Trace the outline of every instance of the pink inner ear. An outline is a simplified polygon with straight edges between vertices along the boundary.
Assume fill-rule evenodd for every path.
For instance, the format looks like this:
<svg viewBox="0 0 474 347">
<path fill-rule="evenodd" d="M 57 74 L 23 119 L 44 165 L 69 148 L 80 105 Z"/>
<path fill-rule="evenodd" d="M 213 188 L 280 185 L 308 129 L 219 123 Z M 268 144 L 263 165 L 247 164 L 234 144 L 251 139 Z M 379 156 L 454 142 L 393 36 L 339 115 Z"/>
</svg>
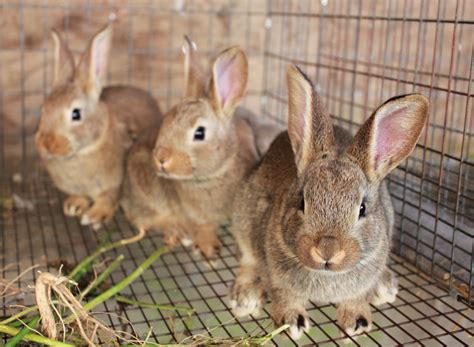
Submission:
<svg viewBox="0 0 474 347">
<path fill-rule="evenodd" d="M 106 61 L 105 53 L 106 55 L 104 44 L 103 45 L 104 40 L 104 36 L 100 36 L 96 42 L 95 48 L 93 53 L 94 55 L 94 72 L 96 77 L 101 78 L 105 75 L 105 59 Z"/>
<path fill-rule="evenodd" d="M 218 91 L 220 98 L 222 107 L 224 106 L 229 99 L 231 99 L 236 92 L 236 84 L 238 81 L 238 71 L 232 65 L 233 61 L 218 64 L 217 69 L 217 83 Z"/>
<path fill-rule="evenodd" d="M 375 162 L 375 171 L 384 161 L 392 161 L 393 157 L 397 155 L 405 146 L 408 128 L 406 124 L 407 120 L 407 107 L 404 107 L 393 112 L 388 111 L 378 123 L 376 127 Z"/>
</svg>

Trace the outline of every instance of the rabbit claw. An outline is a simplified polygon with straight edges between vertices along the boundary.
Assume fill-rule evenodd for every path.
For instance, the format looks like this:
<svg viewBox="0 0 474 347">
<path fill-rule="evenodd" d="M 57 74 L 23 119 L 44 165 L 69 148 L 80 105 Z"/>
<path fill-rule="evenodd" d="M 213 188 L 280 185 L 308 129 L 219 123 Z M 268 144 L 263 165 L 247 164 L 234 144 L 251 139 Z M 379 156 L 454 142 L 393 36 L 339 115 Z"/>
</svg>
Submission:
<svg viewBox="0 0 474 347">
<path fill-rule="evenodd" d="M 175 247 L 181 243 L 180 237 L 175 233 L 165 233 L 163 237 L 163 241 L 166 246 L 171 249 L 175 248 Z"/>
<path fill-rule="evenodd" d="M 77 216 L 81 216 L 87 209 L 90 205 L 90 201 L 86 197 L 78 196 L 70 196 L 64 201 L 63 206 L 64 215 L 72 217 Z"/>
<path fill-rule="evenodd" d="M 192 238 L 188 237 L 184 237 L 181 239 L 181 243 L 184 247 L 188 247 L 192 245 L 193 243 L 193 242 Z"/>
<path fill-rule="evenodd" d="M 99 205 L 95 204 L 91 208 L 84 212 L 82 216 L 80 221 L 81 225 L 90 225 L 96 230 L 100 229 L 101 226 L 112 218 L 114 211 L 112 207 L 103 205 Z"/>
</svg>

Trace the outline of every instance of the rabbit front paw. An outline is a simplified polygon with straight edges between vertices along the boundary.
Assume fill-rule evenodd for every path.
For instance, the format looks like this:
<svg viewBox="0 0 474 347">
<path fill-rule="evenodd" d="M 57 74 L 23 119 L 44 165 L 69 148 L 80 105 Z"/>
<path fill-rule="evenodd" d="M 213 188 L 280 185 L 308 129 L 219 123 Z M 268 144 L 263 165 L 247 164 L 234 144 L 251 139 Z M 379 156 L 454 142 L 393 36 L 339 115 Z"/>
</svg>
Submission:
<svg viewBox="0 0 474 347">
<path fill-rule="evenodd" d="M 360 309 L 350 308 L 338 308 L 337 313 L 337 322 L 345 332 L 347 335 L 352 336 L 358 335 L 371 330 L 372 323 L 372 319 L 370 311 L 370 308 L 368 304 L 363 304 Z"/>
<path fill-rule="evenodd" d="M 378 306 L 387 303 L 393 303 L 396 299 L 398 292 L 398 280 L 393 276 L 394 275 L 390 273 L 384 276 L 385 277 L 384 281 L 377 286 L 374 297 L 372 298 L 371 303 L 376 306 Z"/>
<path fill-rule="evenodd" d="M 89 207 L 91 203 L 89 199 L 85 197 L 81 196 L 77 196 L 71 195 L 73 196 L 70 196 L 64 201 L 63 206 L 63 210 L 65 215 L 70 217 L 79 216 L 83 214 Z"/>
<path fill-rule="evenodd" d="M 231 288 L 229 304 L 231 308 L 233 313 L 238 317 L 242 317 L 248 315 L 258 315 L 264 303 L 264 299 L 265 295 L 263 290 L 260 285 L 254 283 L 250 283 L 246 281 L 241 281 L 239 277 L 238 277 Z"/>
<path fill-rule="evenodd" d="M 189 246 L 193 242 L 189 238 L 183 237 L 177 233 L 173 232 L 165 232 L 163 236 L 163 241 L 166 246 L 171 249 L 172 249 L 181 244 L 181 245 L 185 246 Z"/>
<path fill-rule="evenodd" d="M 217 236 L 217 231 L 215 227 L 201 226 L 198 231 L 194 239 L 195 246 L 202 256 L 209 260 L 215 257 L 216 252 L 218 252 L 220 248 L 220 242 Z"/>
<path fill-rule="evenodd" d="M 111 205 L 98 204 L 94 204 L 92 207 L 84 212 L 81 218 L 81 225 L 90 225 L 96 230 L 100 228 L 103 224 L 111 219 L 114 213 L 114 209 Z"/>
<path fill-rule="evenodd" d="M 284 311 L 282 315 L 278 317 L 274 317 L 275 325 L 280 326 L 287 324 L 290 326 L 289 331 L 290 337 L 294 340 L 300 339 L 304 332 L 308 331 L 310 326 L 309 323 L 309 319 L 307 313 L 304 309 L 289 309 Z"/>
</svg>

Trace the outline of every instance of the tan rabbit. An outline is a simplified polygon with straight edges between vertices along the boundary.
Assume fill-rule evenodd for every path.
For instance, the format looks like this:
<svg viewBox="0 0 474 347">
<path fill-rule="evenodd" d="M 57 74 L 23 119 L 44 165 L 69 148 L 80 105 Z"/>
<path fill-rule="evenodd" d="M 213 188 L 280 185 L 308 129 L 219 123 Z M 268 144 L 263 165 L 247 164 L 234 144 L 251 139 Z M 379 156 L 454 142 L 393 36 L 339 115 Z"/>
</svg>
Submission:
<svg viewBox="0 0 474 347">
<path fill-rule="evenodd" d="M 247 122 L 233 115 L 246 89 L 248 69 L 246 56 L 240 48 L 232 47 L 219 54 L 212 67 L 212 75 L 209 80 L 196 62 L 192 45 L 189 40 L 185 60 L 185 97 L 165 115 L 162 125 L 153 129 L 133 146 L 127 160 L 127 176 L 124 187 L 124 196 L 121 204 L 128 219 L 140 230 L 158 229 L 164 232 L 166 242 L 170 245 L 191 240 L 206 258 L 212 257 L 219 244 L 217 233 L 219 226 L 230 219 L 234 193 L 243 178 L 257 161 L 258 157 L 252 130 Z"/>
<path fill-rule="evenodd" d="M 69 216 L 81 216 L 81 224 L 97 226 L 111 218 L 118 204 L 124 173 L 125 155 L 134 140 L 142 130 L 160 122 L 161 113 L 154 99 L 145 91 L 129 86 L 112 86 L 103 88 L 105 81 L 112 36 L 112 26 L 107 26 L 94 36 L 79 62 L 75 65 L 72 53 L 56 31 L 51 31 L 54 42 L 54 78 L 52 91 L 42 105 L 41 116 L 35 138 L 37 150 L 50 176 L 58 188 L 69 195 L 64 204 L 64 213 Z"/>
<path fill-rule="evenodd" d="M 239 274 L 232 288 L 230 305 L 236 315 L 241 316 L 258 312 L 267 293 L 272 302 L 271 315 L 277 325 L 289 324 L 292 338 L 297 339 L 310 327 L 305 305 L 310 301 L 337 303 L 337 322 L 351 336 L 371 329 L 370 303 L 377 304 L 395 300 L 398 285 L 386 265 L 394 220 L 393 208 L 384 177 L 412 152 L 424 126 L 427 117 L 429 104 L 424 96 L 415 94 L 392 98 L 378 108 L 352 139 L 344 130 L 332 126 L 330 116 L 324 109 L 310 81 L 296 66 L 290 66 L 287 72 L 289 100 L 288 131 L 278 137 L 236 196 L 232 228 L 238 243 L 241 255 Z"/>
</svg>

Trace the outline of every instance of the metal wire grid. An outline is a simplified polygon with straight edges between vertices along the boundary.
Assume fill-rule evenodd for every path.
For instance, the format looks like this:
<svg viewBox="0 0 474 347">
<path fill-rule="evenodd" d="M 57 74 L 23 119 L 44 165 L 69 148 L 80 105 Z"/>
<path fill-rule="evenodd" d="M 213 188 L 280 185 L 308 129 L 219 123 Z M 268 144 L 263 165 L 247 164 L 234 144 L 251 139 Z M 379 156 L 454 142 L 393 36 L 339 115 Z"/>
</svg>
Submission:
<svg viewBox="0 0 474 347">
<path fill-rule="evenodd" d="M 157 304 L 193 307 L 197 312 L 190 318 L 183 314 L 130 306 L 122 306 L 112 300 L 97 308 L 97 312 L 110 312 L 99 316 L 116 329 L 125 330 L 127 320 L 132 322 L 135 330 L 143 337 L 153 327 L 151 338 L 159 343 L 180 342 L 188 336 L 200 334 L 223 338 L 237 337 L 273 331 L 267 306 L 261 316 L 235 319 L 226 304 L 228 290 L 238 269 L 235 244 L 229 232 L 223 229 L 220 236 L 223 247 L 216 263 L 208 264 L 188 249 L 178 248 L 164 256 L 122 293 L 132 299 Z M 2 191 L 35 201 L 35 210 L 0 211 L 4 217 L 1 225 L 1 265 L 3 269 L 9 264 L 16 265 L 3 271 L 2 277 L 13 278 L 33 264 L 41 264 L 41 270 L 58 271 L 51 263 L 66 262 L 74 264 L 92 251 L 104 235 L 80 226 L 76 219 L 67 218 L 63 215 L 60 201 L 63 197 L 44 174 L 39 174 L 24 185 L 2 181 Z M 350 341 L 355 345 L 372 346 L 406 345 L 459 346 L 472 344 L 474 329 L 472 312 L 467 305 L 454 299 L 436 285 L 435 281 L 422 274 L 415 268 L 394 255 L 390 261 L 390 267 L 396 274 L 400 283 L 400 292 L 395 303 L 373 308 L 374 327 L 371 333 Z M 349 338 L 342 335 L 335 321 L 335 306 L 328 304 L 312 303 L 308 310 L 313 328 L 298 343 L 302 345 L 341 345 Z M 103 260 L 124 254 L 125 260 L 111 278 L 112 285 L 117 283 L 141 263 L 155 250 L 162 245 L 162 237 L 157 233 L 153 233 L 141 242 L 109 253 Z M 112 226 L 114 239 L 129 237 L 134 232 L 122 215 L 115 216 Z M 36 272 L 30 272 L 20 280 L 21 287 L 28 292 L 27 286 L 35 282 Z M 283 346 L 296 345 L 285 333 L 275 339 L 274 343 Z M 3 301 L 2 315 L 8 315 L 7 302 Z M 24 304 L 30 304 L 31 297 L 26 296 Z"/>
<path fill-rule="evenodd" d="M 257 69 L 251 69 L 252 81 L 249 86 L 244 105 L 258 110 L 260 99 L 263 52 L 263 29 L 266 14 L 264 1 L 217 0 L 205 1 L 165 0 L 109 0 L 105 1 L 81 0 L 0 0 L 0 13 L 4 29 L 0 33 L 0 109 L 0 163 L 4 169 L 0 174 L 5 175 L 6 170 L 27 173 L 34 163 L 35 153 L 32 137 L 36 127 L 41 102 L 50 91 L 52 46 L 49 33 L 53 27 L 59 30 L 74 53 L 82 52 L 88 39 L 112 16 L 118 17 L 119 24 L 115 25 L 115 39 L 112 49 L 109 73 L 109 83 L 130 83 L 148 90 L 155 96 L 164 110 L 169 109 L 183 94 L 182 47 L 184 34 L 190 35 L 203 55 L 212 56 L 230 45 L 239 45 L 244 48 L 251 63 Z"/>
<path fill-rule="evenodd" d="M 311 76 L 336 122 L 354 132 L 380 103 L 392 96 L 414 92 L 420 92 L 428 96 L 432 104 L 428 126 L 414 152 L 388 179 L 397 215 L 394 251 L 436 279 L 443 285 L 472 303 L 473 294 L 474 180 L 474 130 L 472 97 L 474 24 L 474 9 L 472 1 L 414 1 L 324 1 L 268 1 L 267 33 L 266 38 L 262 114 L 285 121 L 287 102 L 285 75 L 285 65 L 295 61 Z"/>
<path fill-rule="evenodd" d="M 182 2 L 127 2 L 127 46 L 113 50 L 117 55 L 125 54 L 126 77 L 111 73 L 112 80 L 126 80 L 150 89 L 167 108 L 181 95 L 173 68 L 165 69 L 166 84 L 155 82 L 163 73 L 152 67 L 144 80 L 136 68 L 135 58 L 174 60 L 179 49 L 181 32 L 191 32 L 206 22 L 208 36 L 196 39 L 205 52 L 215 52 L 216 48 L 239 41 L 258 62 L 263 63 L 262 113 L 284 120 L 286 108 L 286 90 L 282 73 L 287 62 L 295 61 L 312 75 L 334 118 L 354 131 L 372 109 L 386 97 L 416 88 L 440 102 L 443 107 L 432 115 L 428 134 L 411 159 L 391 177 L 391 187 L 398 213 L 399 233 L 397 237 L 395 251 L 435 278 L 437 265 L 450 275 L 448 285 L 455 295 L 459 282 L 467 285 L 468 297 L 472 297 L 472 230 L 473 186 L 471 94 L 472 68 L 465 70 L 467 61 L 472 62 L 472 22 L 466 18 L 472 8 L 467 1 L 456 1 L 457 21 L 445 13 L 451 6 L 447 1 L 383 3 L 373 1 L 331 2 L 324 6 L 311 1 L 268 1 L 264 7 L 257 1 L 248 2 L 218 1 L 201 4 L 186 1 L 179 11 L 173 6 Z M 47 16 L 54 11 L 63 12 L 66 37 L 73 33 L 77 11 L 85 12 L 85 38 L 91 34 L 98 18 L 125 3 L 118 1 L 105 4 L 93 2 L 3 2 L 0 7 L 3 13 L 8 14 L 7 9 L 16 9 L 20 14 L 19 47 L 5 48 L 0 35 L 0 53 L 18 52 L 21 65 L 17 89 L 0 83 L 0 110 L 6 109 L 11 95 L 20 97 L 21 124 L 16 133 L 7 129 L 4 116 L 0 114 L 1 192 L 5 197 L 14 192 L 36 202 L 35 211 L 15 211 L 10 219 L 0 219 L 2 266 L 13 263 L 17 266 L 3 271 L 3 277 L 13 278 L 29 265 L 44 260 L 66 260 L 75 264 L 98 244 L 99 236 L 62 215 L 60 195 L 36 164 L 32 156 L 31 119 L 37 116 L 37 106 L 28 104 L 29 97 L 36 94 L 43 96 L 48 92 L 48 59 L 47 32 L 51 26 Z M 221 236 L 224 246 L 218 262 L 210 268 L 183 248 L 166 256 L 128 289 L 132 298 L 153 303 L 193 306 L 198 312 L 192 319 L 155 310 L 129 307 L 117 311 L 117 304 L 110 302 L 99 310 L 114 312 L 131 321 L 140 333 L 145 334 L 150 326 L 154 328 L 152 337 L 160 342 L 179 341 L 186 335 L 200 333 L 209 327 L 211 336 L 232 337 L 272 330 L 267 311 L 259 318 L 234 320 L 225 303 L 225 296 L 236 272 L 235 245 L 226 231 Z M 451 345 L 472 344 L 472 313 L 466 305 L 456 301 L 400 258 L 393 256 L 390 266 L 399 276 L 401 291 L 396 303 L 374 310 L 374 333 L 352 342 L 365 345 L 398 345 L 402 344 Z M 330 345 L 341 344 L 333 306 L 312 304 L 310 311 L 313 328 L 299 343 Z M 168 19 L 167 49 L 156 48 L 151 37 L 147 47 L 134 47 L 134 18 L 148 18 L 151 31 L 153 21 L 162 16 Z M 405 28 L 399 42 L 410 33 L 408 27 L 418 28 L 416 45 L 409 46 L 421 52 L 413 68 L 404 61 L 410 49 L 400 49 L 395 63 L 388 58 L 391 47 L 386 42 L 396 42 L 387 29 Z M 125 248 L 126 261 L 112 279 L 115 283 L 161 244 L 160 236 L 152 235 L 140 244 Z M 441 31 L 447 25 L 455 25 L 456 42 L 471 48 L 469 58 L 464 51 L 453 55 L 456 69 L 444 72 L 441 65 L 446 56 Z M 30 47 L 27 43 L 25 13 L 28 9 L 42 13 L 43 48 Z M 225 42 L 214 42 L 215 21 L 223 15 L 236 22 L 247 24 L 244 37 L 238 35 L 230 28 Z M 43 55 L 41 86 L 36 91 L 27 83 L 29 55 L 35 52 Z M 461 136 L 463 147 L 456 152 L 449 141 L 439 149 L 436 134 L 440 132 L 449 138 Z M 114 221 L 118 237 L 125 237 L 133 232 L 120 214 Z M 24 173 L 34 172 L 23 185 L 14 185 L 10 176 L 22 168 Z M 252 83 L 247 101 L 259 103 L 260 87 Z M 256 29 L 265 27 L 265 46 L 260 46 L 253 41 Z M 375 53 L 363 55 L 360 46 L 368 38 L 375 48 Z M 17 146 L 21 140 L 19 160 L 10 154 L 8 145 L 11 141 Z M 461 123 L 453 123 L 453 116 L 443 117 L 444 105 L 451 115 L 461 109 Z M 116 317 L 104 316 L 116 329 L 123 324 Z M 276 344 L 292 345 L 287 336 L 276 338 Z M 222 10 L 221 4 L 238 3 L 238 9 Z M 427 56 L 436 61 L 427 68 L 424 63 Z M 420 17 L 407 15 L 419 7 Z M 34 278 L 24 278 L 20 285 L 32 283 Z M 448 252 L 440 246 L 441 240 L 448 244 Z M 442 223 L 447 225 L 448 233 L 443 235 Z M 429 32 L 440 38 L 431 42 Z M 203 16 L 196 21 L 191 20 L 197 13 Z M 438 261 L 447 254 L 448 263 Z M 403 15 L 397 14 L 398 7 L 403 7 Z M 456 251 L 467 256 L 458 259 Z M 349 42 L 360 49 L 351 50 Z M 455 81 L 445 86 L 445 79 Z"/>
</svg>

